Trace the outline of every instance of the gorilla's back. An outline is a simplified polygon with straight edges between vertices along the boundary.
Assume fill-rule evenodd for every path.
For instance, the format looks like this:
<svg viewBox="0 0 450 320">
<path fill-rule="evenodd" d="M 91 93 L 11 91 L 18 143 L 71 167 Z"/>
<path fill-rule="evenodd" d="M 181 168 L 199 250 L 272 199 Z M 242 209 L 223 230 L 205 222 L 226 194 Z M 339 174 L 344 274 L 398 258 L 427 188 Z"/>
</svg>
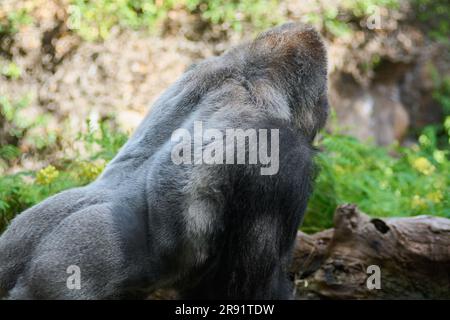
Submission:
<svg viewBox="0 0 450 320">
<path fill-rule="evenodd" d="M 0 238 L 0 296 L 12 298 L 83 299 L 144 297 L 154 289 L 168 287 L 176 288 L 186 298 L 288 298 L 290 294 L 286 271 L 298 226 L 301 221 L 310 194 L 313 169 L 311 140 L 324 123 L 327 114 L 326 95 L 326 59 L 323 46 L 315 30 L 292 24 L 287 24 L 264 33 L 252 43 L 239 46 L 219 57 L 208 59 L 191 68 L 161 96 L 133 135 L 96 181 L 85 187 L 69 190 L 52 197 L 18 215 Z M 227 140 L 229 129 L 257 133 L 256 146 L 244 141 L 244 159 L 250 159 L 253 151 L 259 156 L 264 140 L 258 134 L 263 131 L 277 137 L 276 144 L 268 146 L 273 156 L 277 149 L 277 168 L 272 174 L 262 174 L 268 163 L 236 163 L 239 156 L 233 140 Z M 192 152 L 191 161 L 178 161 L 180 157 L 186 160 L 187 147 L 181 153 L 175 152 L 181 143 L 172 137 L 178 131 L 194 139 L 184 143 Z M 215 154 L 223 152 L 223 163 L 204 162 L 203 152 L 220 143 L 223 149 L 214 148 Z M 68 272 L 74 267 L 80 271 L 81 286 L 75 289 L 68 286 Z M 214 137 L 201 135 L 200 147 L 196 148 L 196 128 L 199 124 L 203 130 L 214 130 Z M 228 163 L 230 153 L 234 163 Z"/>
</svg>

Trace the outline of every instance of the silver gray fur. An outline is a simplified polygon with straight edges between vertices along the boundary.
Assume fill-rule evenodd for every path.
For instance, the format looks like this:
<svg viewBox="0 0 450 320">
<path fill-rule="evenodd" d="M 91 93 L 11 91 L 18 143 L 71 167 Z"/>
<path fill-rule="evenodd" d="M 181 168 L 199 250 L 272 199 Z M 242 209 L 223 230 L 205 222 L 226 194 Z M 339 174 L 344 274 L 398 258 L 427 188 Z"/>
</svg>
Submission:
<svg viewBox="0 0 450 320">
<path fill-rule="evenodd" d="M 0 297 L 12 299 L 96 299 L 141 298 L 156 289 L 170 287 L 189 292 L 201 292 L 196 296 L 192 293 L 186 297 L 229 298 L 287 298 L 285 294 L 279 293 L 286 266 L 289 262 L 294 233 L 300 223 L 309 192 L 312 151 L 310 143 L 319 129 L 324 125 L 327 115 L 326 92 L 326 52 L 319 36 L 311 28 L 291 23 L 267 31 L 252 42 L 233 48 L 221 56 L 208 59 L 190 68 L 160 97 L 134 134 L 97 180 L 85 187 L 68 190 L 51 197 L 17 216 L 0 238 Z M 265 127 L 266 123 L 277 123 L 293 139 L 280 141 L 287 146 L 282 150 L 298 150 L 281 162 L 278 177 L 261 178 L 250 166 L 192 165 L 174 165 L 169 157 L 174 143 L 170 141 L 171 133 L 178 128 L 192 129 L 193 121 L 203 120 L 206 127 L 219 129 Z M 260 215 L 249 206 L 260 202 L 275 203 L 280 196 L 292 191 L 286 208 L 273 207 L 267 214 Z M 67 289 L 67 268 L 72 264 L 81 268 L 81 290 Z M 234 182 L 245 176 L 244 189 L 235 189 Z M 297 199 L 301 199 L 289 216 L 282 216 Z M 212 288 L 201 281 L 208 276 L 217 288 Z M 270 244 L 280 241 L 286 244 L 269 250 Z M 229 209 L 235 199 L 243 209 Z M 214 293 L 222 288 L 220 281 L 224 281 L 222 293 Z M 237 215 L 231 221 L 227 215 Z M 247 188 L 258 187 L 248 193 Z"/>
</svg>

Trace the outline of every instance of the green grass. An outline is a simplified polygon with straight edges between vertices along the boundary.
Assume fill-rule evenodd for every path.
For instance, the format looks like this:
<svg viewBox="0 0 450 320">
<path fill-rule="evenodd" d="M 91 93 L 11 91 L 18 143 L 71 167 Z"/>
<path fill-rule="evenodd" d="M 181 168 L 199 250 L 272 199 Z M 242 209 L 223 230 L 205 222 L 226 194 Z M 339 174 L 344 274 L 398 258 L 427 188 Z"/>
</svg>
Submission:
<svg viewBox="0 0 450 320">
<path fill-rule="evenodd" d="M 307 232 L 313 232 L 332 227 L 334 211 L 337 205 L 347 203 L 355 203 L 365 212 L 375 217 L 406 216 L 413 216 L 423 214 L 450 217 L 450 169 L 449 152 L 438 149 L 432 143 L 437 140 L 431 135 L 431 130 L 420 137 L 420 143 L 412 148 L 393 146 L 389 148 L 382 148 L 368 142 L 363 143 L 352 137 L 336 134 L 325 134 L 320 143 L 320 148 L 324 151 L 317 156 L 317 164 L 320 169 L 320 173 L 316 180 L 314 192 L 310 201 L 302 229 Z"/>
</svg>

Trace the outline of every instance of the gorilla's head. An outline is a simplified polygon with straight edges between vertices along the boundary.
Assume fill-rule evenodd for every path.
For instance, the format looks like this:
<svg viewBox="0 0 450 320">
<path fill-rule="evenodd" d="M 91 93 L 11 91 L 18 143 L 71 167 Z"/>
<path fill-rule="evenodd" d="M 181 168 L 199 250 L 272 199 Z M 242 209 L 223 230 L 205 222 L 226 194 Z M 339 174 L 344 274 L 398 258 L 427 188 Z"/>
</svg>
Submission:
<svg viewBox="0 0 450 320">
<path fill-rule="evenodd" d="M 328 113 L 327 86 L 327 61 L 326 50 L 320 36 L 312 27 L 295 23 L 287 23 L 262 33 L 253 41 L 234 47 L 219 57 L 210 58 L 194 66 L 191 70 L 195 69 L 196 79 L 202 79 L 202 83 L 219 84 L 226 80 L 231 78 L 244 85 L 257 103 L 269 103 L 277 109 L 277 105 L 283 104 L 288 105 L 291 118 L 302 131 L 312 140 L 318 131 L 324 126 Z M 197 77 L 202 73 L 204 77 Z"/>
<path fill-rule="evenodd" d="M 326 49 L 319 34 L 311 27 L 294 23 L 287 23 L 271 29 L 258 36 L 248 47 L 248 61 L 250 68 L 260 69 L 265 71 L 264 75 L 272 80 L 287 95 L 290 107 L 295 120 L 306 133 L 313 138 L 319 129 L 324 126 L 328 112 L 327 87 L 327 58 Z"/>
</svg>

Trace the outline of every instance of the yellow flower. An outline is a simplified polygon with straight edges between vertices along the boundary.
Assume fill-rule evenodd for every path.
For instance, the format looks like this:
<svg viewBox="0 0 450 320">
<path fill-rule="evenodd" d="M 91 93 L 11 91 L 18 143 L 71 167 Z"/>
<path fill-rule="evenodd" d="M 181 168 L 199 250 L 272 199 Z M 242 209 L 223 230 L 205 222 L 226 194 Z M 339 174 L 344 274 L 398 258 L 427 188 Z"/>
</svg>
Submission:
<svg viewBox="0 0 450 320">
<path fill-rule="evenodd" d="M 442 191 L 438 190 L 437 191 L 429 193 L 428 193 L 426 197 L 431 201 L 435 203 L 438 203 L 442 201 L 443 197 Z"/>
<path fill-rule="evenodd" d="M 105 162 L 90 163 L 88 162 L 83 162 L 79 165 L 81 166 L 81 170 L 80 175 L 84 178 L 86 178 L 91 181 L 95 179 L 103 170 L 105 166 Z"/>
<path fill-rule="evenodd" d="M 59 175 L 59 172 L 54 166 L 50 165 L 43 169 L 42 169 L 37 173 L 36 178 L 36 182 L 39 184 L 44 185 L 48 185 L 52 183 Z"/>
<path fill-rule="evenodd" d="M 413 209 L 422 208 L 424 208 L 426 205 L 426 201 L 424 199 L 417 195 L 414 195 L 411 205 Z"/>
<path fill-rule="evenodd" d="M 428 175 L 429 175 L 434 172 L 435 168 L 427 159 L 423 157 L 418 157 L 420 158 L 415 159 L 412 164 L 414 168 L 423 174 Z"/>
</svg>

